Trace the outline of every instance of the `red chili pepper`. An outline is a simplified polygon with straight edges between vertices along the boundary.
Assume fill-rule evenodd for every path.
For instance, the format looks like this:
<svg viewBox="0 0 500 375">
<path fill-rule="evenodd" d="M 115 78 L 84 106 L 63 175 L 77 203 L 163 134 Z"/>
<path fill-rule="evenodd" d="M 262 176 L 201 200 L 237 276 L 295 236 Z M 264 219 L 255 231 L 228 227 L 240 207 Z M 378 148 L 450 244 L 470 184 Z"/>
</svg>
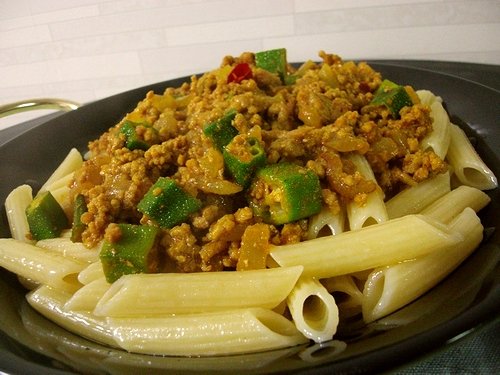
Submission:
<svg viewBox="0 0 500 375">
<path fill-rule="evenodd" d="M 227 80 L 227 83 L 236 82 L 234 83 L 239 83 L 245 79 L 249 79 L 253 77 L 252 71 L 250 65 L 247 63 L 238 63 L 233 69 L 230 73 Z"/>
</svg>

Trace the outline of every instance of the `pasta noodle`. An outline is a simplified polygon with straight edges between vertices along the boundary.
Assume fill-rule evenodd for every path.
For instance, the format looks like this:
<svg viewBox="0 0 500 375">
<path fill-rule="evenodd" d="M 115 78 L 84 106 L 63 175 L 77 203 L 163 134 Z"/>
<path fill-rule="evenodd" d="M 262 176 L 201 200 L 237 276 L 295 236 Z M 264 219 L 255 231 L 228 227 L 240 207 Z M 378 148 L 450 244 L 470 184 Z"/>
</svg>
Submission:
<svg viewBox="0 0 500 375">
<path fill-rule="evenodd" d="M 386 202 L 388 217 L 392 219 L 406 215 L 419 213 L 423 209 L 447 193 L 451 191 L 449 173 L 445 173 L 406 189 L 396 195 Z"/>
<path fill-rule="evenodd" d="M 86 285 L 93 281 L 97 279 L 103 278 L 105 277 L 102 266 L 101 262 L 94 262 L 89 265 L 82 270 L 78 275 L 78 280 L 81 284 Z"/>
<path fill-rule="evenodd" d="M 423 150 L 432 149 L 440 158 L 444 158 L 447 154 L 451 140 L 450 127 L 451 125 L 447 114 L 441 103 L 438 101 L 433 101 L 430 105 L 431 113 L 433 120 L 433 131 L 428 136 L 423 139 L 422 144 Z"/>
<path fill-rule="evenodd" d="M 329 293 L 338 295 L 340 291 L 342 293 L 340 301 L 337 301 L 340 315 L 340 320 L 355 316 L 360 313 L 363 300 L 363 294 L 355 281 L 355 277 L 351 275 L 343 275 L 324 279 L 321 281 Z"/>
<path fill-rule="evenodd" d="M 21 185 L 13 190 L 7 197 L 5 203 L 5 207 L 10 230 L 12 237 L 13 238 L 20 241 L 28 242 L 29 226 L 26 216 L 24 212 L 32 200 L 32 188 L 28 185 Z"/>
<path fill-rule="evenodd" d="M 451 142 L 449 150 L 447 154 L 447 159 L 461 183 L 482 190 L 495 189 L 498 185 L 496 176 L 493 173 L 482 160 L 473 147 L 463 130 L 456 125 L 451 124 Z"/>
<path fill-rule="evenodd" d="M 450 225 L 452 230 L 462 232 L 465 240 L 448 248 L 395 265 L 375 269 L 369 277 L 365 285 L 363 304 L 363 316 L 365 321 L 371 322 L 396 310 L 414 300 L 439 282 L 455 268 L 478 246 L 482 239 L 483 227 L 473 209 L 467 208 Z"/>
<path fill-rule="evenodd" d="M 161 354 L 166 351 L 173 355 L 214 355 L 222 352 L 227 354 L 248 353 L 265 350 L 287 347 L 304 343 L 308 340 L 297 331 L 293 324 L 281 315 L 262 308 L 254 308 L 242 310 L 182 315 L 166 317 L 130 318 L 107 318 L 108 323 L 118 345 L 128 351 L 149 354 Z"/>
<path fill-rule="evenodd" d="M 299 331 L 303 333 L 305 337 L 313 340 L 317 343 L 325 342 L 332 339 L 336 331 L 339 319 L 337 306 L 333 297 L 318 280 L 311 278 L 301 278 L 288 297 L 287 303 L 296 326 Z"/>
<path fill-rule="evenodd" d="M 72 294 L 56 288 L 52 288 L 48 285 L 44 285 L 29 293 L 27 297 L 28 303 L 41 314 L 72 332 L 92 340 L 96 340 L 107 345 L 116 346 L 116 342 L 114 338 L 112 330 L 105 320 L 94 316 L 88 312 L 65 311 L 64 306 Z"/>
<path fill-rule="evenodd" d="M 64 305 L 64 311 L 93 311 L 99 301 L 108 290 L 110 288 L 110 284 L 102 277 L 89 282 L 75 292 Z"/>
<path fill-rule="evenodd" d="M 477 212 L 486 206 L 492 199 L 485 193 L 478 189 L 464 185 L 462 185 L 451 191 L 434 202 L 421 211 L 421 214 L 431 217 L 444 223 L 448 223 L 457 215 L 468 207 Z"/>
<path fill-rule="evenodd" d="M 77 275 L 86 265 L 82 262 L 30 244 L 12 239 L 0 239 L 0 266 L 10 271 L 35 282 L 64 290 L 74 291 L 80 286 L 77 280 Z"/>
<path fill-rule="evenodd" d="M 308 228 L 308 239 L 313 239 L 318 237 L 324 232 L 325 228 L 328 228 L 329 234 L 334 235 L 338 234 L 344 231 L 344 226 L 345 216 L 343 211 L 339 211 L 339 213 L 335 214 L 328 208 L 323 208 L 320 213 L 311 218 Z"/>
<path fill-rule="evenodd" d="M 245 307 L 262 307 L 272 309 L 287 297 L 297 281 L 302 271 L 302 266 L 295 267 L 283 267 L 266 270 L 253 270 L 238 272 L 200 273 L 180 274 L 173 273 L 163 274 L 146 274 L 126 275 L 117 280 L 104 295 L 96 306 L 94 313 L 99 316 L 127 317 L 131 316 L 154 315 L 177 313 L 188 313 L 235 309 Z M 231 289 L 224 289 L 223 285 L 231 285 Z M 131 300 L 135 301 L 133 306 L 129 305 Z"/>
<path fill-rule="evenodd" d="M 462 234 L 451 231 L 435 221 L 420 215 L 408 215 L 403 217 L 353 231 L 345 232 L 335 236 L 319 238 L 302 243 L 275 247 L 269 255 L 281 266 L 286 267 L 300 265 L 304 267 L 303 275 L 312 276 L 323 278 L 346 274 L 410 259 L 456 245 L 463 240 Z M 407 228 L 412 228 L 411 232 Z"/>
<path fill-rule="evenodd" d="M 65 257 L 73 258 L 84 262 L 91 263 L 96 262 L 99 256 L 98 252 L 99 252 L 98 248 L 89 249 L 85 247 L 82 243 L 77 242 L 73 242 L 67 237 L 61 237 L 55 238 L 41 240 L 36 243 L 36 246 L 52 251 L 59 253 Z"/>
<path fill-rule="evenodd" d="M 366 201 L 362 204 L 355 202 L 351 202 L 347 204 L 347 214 L 349 221 L 350 230 L 355 230 L 369 225 L 383 222 L 388 220 L 388 216 L 386 207 L 384 203 L 384 196 L 379 186 L 377 184 L 375 191 L 368 194 Z M 362 175 L 365 178 L 370 181 L 376 181 L 371 167 L 363 156 L 356 154 L 349 154 L 348 159 L 353 162 L 357 169 Z"/>
<path fill-rule="evenodd" d="M 74 148 L 72 148 L 64 160 L 46 181 L 42 187 L 40 188 L 39 193 L 49 190 L 53 189 L 52 184 L 56 184 L 54 186 L 55 188 L 60 187 L 61 184 L 56 182 L 59 180 L 66 177 L 69 174 L 73 172 L 81 166 L 83 162 L 83 158 L 78 150 Z"/>
</svg>

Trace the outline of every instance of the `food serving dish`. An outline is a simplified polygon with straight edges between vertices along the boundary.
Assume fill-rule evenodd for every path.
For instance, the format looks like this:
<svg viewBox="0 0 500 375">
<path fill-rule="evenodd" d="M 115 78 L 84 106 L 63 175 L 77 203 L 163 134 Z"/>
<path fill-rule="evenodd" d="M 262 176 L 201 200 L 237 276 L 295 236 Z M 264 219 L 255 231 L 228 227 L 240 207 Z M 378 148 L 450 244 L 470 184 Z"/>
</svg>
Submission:
<svg viewBox="0 0 500 375">
<path fill-rule="evenodd" d="M 493 201 L 480 214 L 487 233 L 485 241 L 467 261 L 435 288 L 415 302 L 392 315 L 361 330 L 358 337 L 348 342 L 335 340 L 321 345 L 303 346 L 267 352 L 233 356 L 204 358 L 157 357 L 127 353 L 87 341 L 68 332 L 42 317 L 29 307 L 24 300 L 25 291 L 14 276 L 3 270 L 0 274 L 0 298 L 3 308 L 0 324 L 0 370 L 10 373 L 142 373 L 239 372 L 243 373 L 306 372 L 328 373 L 333 372 L 357 373 L 386 369 L 413 359 L 417 356 L 441 346 L 448 340 L 473 328 L 486 323 L 497 316 L 500 304 L 500 283 L 498 279 L 498 266 L 500 234 L 492 229 L 500 226 L 498 188 L 488 192 Z M 133 90 L 88 104 L 72 112 L 56 117 L 21 134 L 0 146 L 0 173 L 4 176 L 0 185 L 0 198 L 2 202 L 13 188 L 23 183 L 29 183 L 36 190 L 72 147 L 84 152 L 88 142 L 114 124 L 151 90 L 159 93 L 169 86 L 177 86 L 187 78 L 180 78 Z M 395 63 L 373 62 L 371 66 L 389 79 L 421 89 L 428 89 L 441 96 L 453 122 L 459 125 L 474 139 L 476 148 L 486 163 L 496 175 L 500 176 L 500 130 L 497 126 L 500 113 L 498 107 L 500 93 L 494 89 L 457 77 Z M 10 236 L 3 206 L 0 228 L 0 237 Z"/>
</svg>

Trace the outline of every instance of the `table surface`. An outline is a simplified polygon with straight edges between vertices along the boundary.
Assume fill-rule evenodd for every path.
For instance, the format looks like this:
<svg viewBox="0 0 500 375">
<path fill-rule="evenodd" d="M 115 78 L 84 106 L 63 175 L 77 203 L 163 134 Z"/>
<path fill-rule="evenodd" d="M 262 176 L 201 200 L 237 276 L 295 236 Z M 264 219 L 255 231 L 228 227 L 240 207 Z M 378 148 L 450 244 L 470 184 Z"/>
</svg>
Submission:
<svg viewBox="0 0 500 375">
<path fill-rule="evenodd" d="M 413 361 L 399 368 L 393 369 L 388 373 L 396 375 L 427 374 L 490 374 L 500 373 L 500 316 L 493 317 L 490 322 L 474 329 L 459 337 L 454 338 L 441 348 L 422 357 L 417 358 Z M 491 65 L 435 61 L 393 60 L 378 60 L 379 62 L 390 63 L 431 70 L 453 75 L 488 86 L 500 92 L 500 65 Z M 0 146 L 17 135 L 54 117 L 60 115 L 56 113 L 37 118 L 0 131 Z"/>
</svg>

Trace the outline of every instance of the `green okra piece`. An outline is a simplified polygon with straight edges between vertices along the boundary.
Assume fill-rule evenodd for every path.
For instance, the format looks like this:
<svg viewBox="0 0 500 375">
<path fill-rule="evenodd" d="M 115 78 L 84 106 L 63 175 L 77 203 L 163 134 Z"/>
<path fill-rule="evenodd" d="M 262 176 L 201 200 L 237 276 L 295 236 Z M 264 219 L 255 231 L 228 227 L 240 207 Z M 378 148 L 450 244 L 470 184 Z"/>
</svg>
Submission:
<svg viewBox="0 0 500 375">
<path fill-rule="evenodd" d="M 230 143 L 235 136 L 239 134 L 238 130 L 232 125 L 232 121 L 233 121 L 237 113 L 237 111 L 231 108 L 224 116 L 217 120 L 213 122 L 206 125 L 203 130 L 204 134 L 211 139 L 216 148 L 222 151 L 224 146 Z"/>
<path fill-rule="evenodd" d="M 142 213 L 154 221 L 162 228 L 171 228 L 174 226 L 186 221 L 189 217 L 189 215 L 199 210 L 203 206 L 200 200 L 192 196 L 179 187 L 174 180 L 168 177 L 160 177 L 151 187 L 138 204 L 137 208 Z"/>
<path fill-rule="evenodd" d="M 410 96 L 404 87 L 393 82 L 389 80 L 385 79 L 381 84 L 374 94 L 371 104 L 378 105 L 384 105 L 390 110 L 394 117 L 398 117 L 401 109 L 406 106 L 412 106 L 413 102 Z"/>
<path fill-rule="evenodd" d="M 118 232 L 113 235 L 114 240 L 104 239 L 100 254 L 100 259 L 106 279 L 111 284 L 125 274 L 150 273 L 158 272 L 158 267 L 159 263 L 157 257 L 156 240 L 159 228 L 152 226 L 128 224 L 112 224 Z"/>
<path fill-rule="evenodd" d="M 84 230 L 88 227 L 82 222 L 81 217 L 87 211 L 87 207 L 84 195 L 78 194 L 75 198 L 74 204 L 73 219 L 71 235 L 71 242 L 82 242 L 82 234 Z"/>
<path fill-rule="evenodd" d="M 158 143 L 158 133 L 156 129 L 149 125 L 141 123 L 136 123 L 126 120 L 120 128 L 120 133 L 125 135 L 125 145 L 129 150 L 133 150 L 138 149 L 146 151 L 154 144 Z M 145 127 L 145 133 L 149 134 L 148 140 L 138 134 L 138 127 Z"/>
<path fill-rule="evenodd" d="M 322 202 L 322 197 L 321 188 L 318 176 L 312 171 L 298 165 L 285 162 L 265 166 L 257 171 L 249 191 L 249 203 L 253 210 L 255 215 L 260 217 L 267 223 L 278 225 L 291 222 L 311 216 L 317 213 L 321 210 Z"/>
<path fill-rule="evenodd" d="M 275 49 L 263 51 L 255 53 L 255 63 L 257 67 L 261 68 L 270 72 L 278 74 L 282 81 L 282 82 L 286 82 L 287 72 L 287 65 L 286 48 L 278 48 L 280 49 Z"/>
<path fill-rule="evenodd" d="M 224 161 L 226 169 L 233 178 L 235 182 L 244 188 L 248 187 L 255 172 L 266 164 L 266 155 L 263 147 L 259 140 L 254 137 L 249 137 L 246 135 L 238 135 L 226 146 L 224 148 L 223 153 Z"/>
<path fill-rule="evenodd" d="M 64 211 L 60 205 L 49 191 L 46 191 L 38 195 L 37 195 L 26 209 L 26 215 L 30 230 L 31 235 L 34 240 L 40 240 L 58 237 L 63 229 L 69 228 L 69 221 Z"/>
</svg>

